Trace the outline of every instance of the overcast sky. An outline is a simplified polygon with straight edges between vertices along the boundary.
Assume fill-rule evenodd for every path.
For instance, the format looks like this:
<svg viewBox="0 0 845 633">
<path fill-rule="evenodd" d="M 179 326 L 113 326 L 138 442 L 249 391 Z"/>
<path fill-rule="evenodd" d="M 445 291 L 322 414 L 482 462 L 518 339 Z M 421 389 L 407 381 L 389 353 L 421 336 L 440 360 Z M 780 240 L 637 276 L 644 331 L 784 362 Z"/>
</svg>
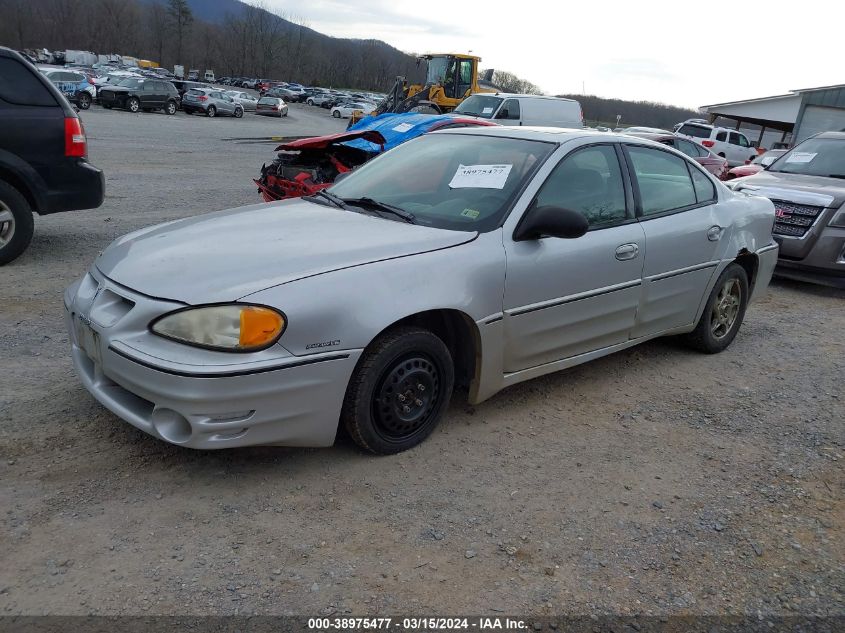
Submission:
<svg viewBox="0 0 845 633">
<path fill-rule="evenodd" d="M 845 83 L 845 52 L 843 31 L 845 4 L 842 0 L 736 0 L 732 2 L 678 0 L 604 1 L 476 0 L 262 0 L 281 13 L 303 18 L 311 28 L 338 37 L 381 39 L 406 52 L 472 52 L 482 58 L 482 67 L 508 70 L 540 86 L 547 94 L 582 93 L 636 100 L 651 100 L 690 107 L 784 93 L 792 89 Z"/>
</svg>

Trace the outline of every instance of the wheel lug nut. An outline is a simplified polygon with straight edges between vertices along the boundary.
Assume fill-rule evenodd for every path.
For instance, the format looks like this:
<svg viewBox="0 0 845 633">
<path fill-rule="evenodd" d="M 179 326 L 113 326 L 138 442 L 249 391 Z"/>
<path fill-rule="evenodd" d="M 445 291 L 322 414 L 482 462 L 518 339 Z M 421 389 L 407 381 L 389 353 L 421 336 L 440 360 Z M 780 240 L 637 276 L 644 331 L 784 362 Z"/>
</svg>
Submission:
<svg viewBox="0 0 845 633">
<path fill-rule="evenodd" d="M 410 413 L 411 410 L 409 406 L 405 405 L 404 407 L 403 405 L 403 412 L 406 413 Z"/>
<path fill-rule="evenodd" d="M 425 386 L 423 384 L 419 383 L 418 383 L 416 387 L 418 391 L 422 391 L 421 392 L 425 390 Z"/>
<path fill-rule="evenodd" d="M 420 405 L 421 407 L 423 403 L 422 400 L 418 399 L 415 400 L 415 405 L 419 407 Z"/>
<path fill-rule="evenodd" d="M 399 402 L 405 402 L 406 398 L 403 394 L 399 394 L 398 397 Z"/>
</svg>

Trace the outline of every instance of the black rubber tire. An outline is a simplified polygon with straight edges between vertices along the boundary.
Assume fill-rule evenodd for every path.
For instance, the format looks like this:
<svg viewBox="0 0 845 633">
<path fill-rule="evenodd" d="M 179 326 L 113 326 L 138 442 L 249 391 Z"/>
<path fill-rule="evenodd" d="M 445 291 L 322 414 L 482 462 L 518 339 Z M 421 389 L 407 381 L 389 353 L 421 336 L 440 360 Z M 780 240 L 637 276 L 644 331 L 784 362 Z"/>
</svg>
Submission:
<svg viewBox="0 0 845 633">
<path fill-rule="evenodd" d="M 237 118 L 242 118 L 244 113 L 243 109 L 241 108 L 236 108 L 234 112 L 234 117 Z"/>
<path fill-rule="evenodd" d="M 398 453 L 416 446 L 429 436 L 445 413 L 450 401 L 454 384 L 454 365 L 448 349 L 442 340 L 429 331 L 418 327 L 398 327 L 385 333 L 375 340 L 365 349 L 348 384 L 341 412 L 341 422 L 348 433 L 361 448 L 372 453 L 383 455 Z M 390 372 L 409 355 L 419 355 L 428 360 L 437 372 L 438 384 L 436 394 L 421 425 L 405 437 L 391 438 L 384 434 L 375 418 L 373 410 L 378 391 Z"/>
<path fill-rule="evenodd" d="M 210 118 L 214 118 L 216 115 L 216 107 L 212 105 L 207 108 L 206 112 L 206 116 Z"/>
<path fill-rule="evenodd" d="M 0 200 L 11 211 L 14 218 L 14 231 L 8 243 L 0 248 L 0 265 L 4 265 L 14 260 L 24 252 L 30 243 L 34 232 L 34 222 L 32 210 L 26 198 L 14 187 L 3 181 L 0 181 Z"/>
<path fill-rule="evenodd" d="M 164 111 L 167 115 L 175 115 L 177 108 L 176 103 L 173 101 L 168 101 L 165 106 Z"/>
<path fill-rule="evenodd" d="M 332 116 L 335 118 L 341 118 L 341 115 L 339 111 L 337 110 L 333 111 L 332 112 Z"/>
<path fill-rule="evenodd" d="M 731 263 L 721 274 L 714 285 L 695 330 L 685 336 L 686 341 L 692 348 L 705 353 L 712 354 L 721 352 L 729 346 L 736 336 L 742 324 L 748 303 L 749 295 L 749 282 L 745 269 L 737 263 Z M 740 305 L 735 319 L 729 331 L 721 338 L 716 338 L 711 330 L 712 315 L 719 293 L 724 284 L 732 277 L 738 280 L 740 287 Z"/>
<path fill-rule="evenodd" d="M 102 107 L 106 109 L 111 109 L 112 107 L 112 105 L 103 104 L 103 106 Z"/>
<path fill-rule="evenodd" d="M 86 92 L 82 92 L 78 98 L 78 104 L 80 109 L 85 110 L 89 109 L 91 105 L 92 101 L 90 94 Z"/>
<path fill-rule="evenodd" d="M 140 109 L 140 101 L 135 97 L 130 97 L 126 102 L 126 109 L 134 113 L 138 113 Z"/>
</svg>

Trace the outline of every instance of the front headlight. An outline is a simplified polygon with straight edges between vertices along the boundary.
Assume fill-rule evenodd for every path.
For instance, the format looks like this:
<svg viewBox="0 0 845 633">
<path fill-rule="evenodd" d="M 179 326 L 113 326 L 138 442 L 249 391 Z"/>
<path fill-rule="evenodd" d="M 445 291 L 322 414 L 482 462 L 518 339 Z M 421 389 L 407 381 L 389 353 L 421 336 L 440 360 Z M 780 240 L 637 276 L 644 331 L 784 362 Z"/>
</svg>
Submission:
<svg viewBox="0 0 845 633">
<path fill-rule="evenodd" d="M 829 223 L 829 226 L 836 227 L 841 227 L 845 228 L 845 204 L 834 216 Z"/>
<path fill-rule="evenodd" d="M 285 316 L 281 312 L 268 307 L 244 304 L 230 304 L 186 308 L 159 317 L 150 324 L 151 331 L 156 334 L 185 344 L 224 351 L 245 352 L 257 351 L 273 345 L 280 337 L 286 326 Z"/>
</svg>

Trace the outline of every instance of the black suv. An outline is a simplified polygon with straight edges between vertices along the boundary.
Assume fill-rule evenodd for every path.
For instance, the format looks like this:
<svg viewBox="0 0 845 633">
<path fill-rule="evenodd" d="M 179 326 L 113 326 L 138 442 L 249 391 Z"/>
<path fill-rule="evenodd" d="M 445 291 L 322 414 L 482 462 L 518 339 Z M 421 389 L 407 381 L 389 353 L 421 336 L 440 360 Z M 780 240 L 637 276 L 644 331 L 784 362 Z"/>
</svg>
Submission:
<svg viewBox="0 0 845 633">
<path fill-rule="evenodd" d="M 101 105 L 108 109 L 114 107 L 124 108 L 134 113 L 141 110 L 148 111 L 162 108 L 167 114 L 174 115 L 179 107 L 179 94 L 174 86 L 170 81 L 147 78 L 130 78 L 122 80 L 113 85 L 104 86 L 99 90 L 98 97 Z"/>
<path fill-rule="evenodd" d="M 5 47 L 0 47 L 0 265 L 10 262 L 20 255 L 30 243 L 34 229 L 33 212 L 43 215 L 66 211 L 100 207 L 104 197 L 104 180 L 102 172 L 87 161 L 87 140 L 80 120 L 75 110 L 57 88 L 21 55 Z"/>
</svg>

